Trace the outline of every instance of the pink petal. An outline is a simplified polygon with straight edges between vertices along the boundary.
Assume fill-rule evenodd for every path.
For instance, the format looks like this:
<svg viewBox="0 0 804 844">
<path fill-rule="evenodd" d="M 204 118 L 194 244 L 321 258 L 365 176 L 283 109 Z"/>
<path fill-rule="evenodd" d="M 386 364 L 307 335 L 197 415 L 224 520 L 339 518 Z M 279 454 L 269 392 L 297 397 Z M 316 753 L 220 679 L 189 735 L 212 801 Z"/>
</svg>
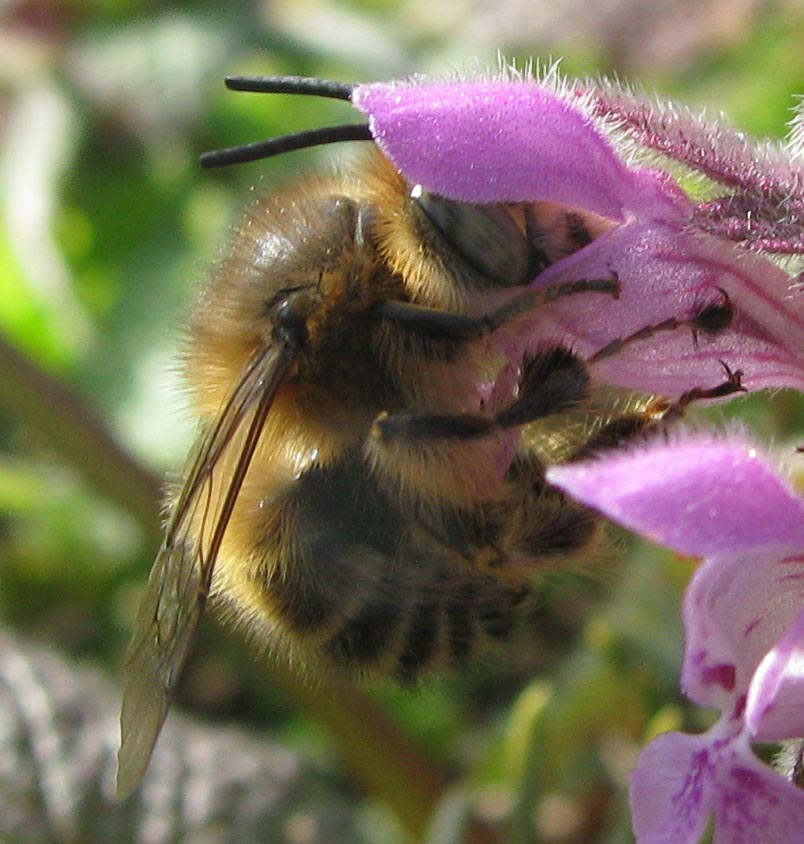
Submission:
<svg viewBox="0 0 804 844">
<path fill-rule="evenodd" d="M 698 570 L 684 598 L 687 641 L 682 683 L 690 698 L 703 705 L 715 705 L 732 715 L 739 706 L 758 664 L 784 633 L 804 604 L 804 563 L 793 556 L 804 546 L 804 503 L 750 445 L 700 435 L 673 442 L 655 441 L 639 449 L 607 455 L 598 460 L 555 467 L 548 470 L 548 480 L 578 499 L 646 537 L 687 554 L 712 558 Z"/>
<path fill-rule="evenodd" d="M 779 555 L 765 553 L 733 554 L 726 558 L 708 560 L 695 574 L 685 595 L 684 614 L 687 641 L 682 677 L 682 685 L 688 697 L 702 705 L 717 706 L 728 715 L 743 719 L 746 695 L 755 672 L 767 653 L 785 633 L 804 605 L 804 559 L 781 562 Z M 771 701 L 773 678 L 768 678 L 772 688 L 763 693 L 759 688 L 753 704 L 755 720 L 762 717 L 762 708 Z M 799 733 L 784 732 L 785 738 Z"/>
<path fill-rule="evenodd" d="M 728 441 L 698 434 L 671 442 L 657 440 L 637 450 L 606 454 L 600 459 L 550 468 L 548 475 L 549 481 L 614 520 L 654 541 L 689 555 L 701 557 L 734 554 L 760 548 L 804 548 L 804 503 L 757 451 L 747 443 Z"/>
<path fill-rule="evenodd" d="M 742 254 L 733 244 L 707 236 L 694 237 L 684 227 L 691 223 L 693 207 L 667 175 L 627 167 L 591 115 L 592 104 L 576 93 L 546 81 L 493 79 L 438 82 L 422 80 L 357 86 L 352 101 L 367 114 L 376 141 L 407 178 L 437 192 L 466 201 L 545 200 L 596 213 L 624 224 L 539 276 L 539 286 L 566 280 L 619 276 L 624 291 L 618 302 L 599 295 L 576 296 L 535 312 L 529 336 L 532 344 L 546 340 L 571 344 L 588 357 L 614 340 L 672 318 L 686 320 L 727 296 L 737 315 L 729 327 L 713 335 L 681 327 L 633 344 L 597 365 L 595 375 L 607 382 L 675 397 L 690 389 L 714 387 L 722 381 L 721 359 L 734 370 L 744 370 L 744 384 L 750 391 L 767 387 L 804 387 L 804 295 L 792 295 L 787 273 L 760 257 Z"/>
<path fill-rule="evenodd" d="M 379 146 L 407 178 L 433 191 L 467 202 L 517 201 L 542 199 L 590 210 L 619 222 L 625 219 L 630 209 L 638 208 L 663 217 L 687 202 L 664 174 L 627 168 L 589 116 L 583 113 L 579 97 L 534 80 L 482 79 L 443 82 L 420 80 L 357 86 L 351 101 L 369 117 L 369 126 Z"/>
<path fill-rule="evenodd" d="M 526 329 L 530 347 L 546 342 L 570 343 L 584 358 L 592 355 L 612 341 L 672 318 L 683 320 L 697 316 L 705 306 L 729 302 L 735 314 L 730 326 L 713 334 L 683 326 L 633 343 L 595 365 L 594 374 L 605 382 L 673 397 L 695 387 L 712 387 L 724 381 L 723 360 L 733 371 L 744 370 L 743 384 L 751 391 L 773 386 L 804 388 L 804 293 L 791 294 L 788 273 L 760 257 L 740 252 L 736 247 L 707 236 L 690 236 L 668 223 L 642 222 L 618 226 L 593 243 L 549 268 L 536 280 L 539 287 L 570 280 L 619 276 L 622 290 L 619 300 L 600 294 L 577 294 L 536 310 Z"/>
<path fill-rule="evenodd" d="M 779 641 L 761 662 L 751 682 L 746 706 L 745 719 L 749 730 L 755 740 L 768 742 L 777 741 L 787 738 L 804 736 L 804 623 L 804 610 L 802 610 Z M 783 569 L 793 566 L 798 577 L 804 577 L 804 555 L 795 561 L 789 560 L 778 563 L 777 566 Z"/>
<path fill-rule="evenodd" d="M 757 759 L 746 747 L 719 776 L 716 795 L 714 844 L 797 844 L 801 844 L 804 836 L 804 793 Z"/>
<path fill-rule="evenodd" d="M 632 777 L 631 794 L 632 813 L 637 844 L 685 844 L 699 841 L 710 815 L 714 814 L 714 844 L 800 844 L 804 827 L 804 793 L 759 761 L 752 753 L 745 734 L 729 730 L 727 722 L 721 721 L 706 733 L 696 736 L 673 733 L 662 735 L 651 743 L 641 755 Z"/>
<path fill-rule="evenodd" d="M 712 762 L 708 734 L 694 737 L 679 733 L 668 733 L 658 737 L 644 750 L 632 775 L 630 795 L 634 830 L 638 844 L 694 844 L 699 841 L 710 815 L 717 769 Z"/>
</svg>

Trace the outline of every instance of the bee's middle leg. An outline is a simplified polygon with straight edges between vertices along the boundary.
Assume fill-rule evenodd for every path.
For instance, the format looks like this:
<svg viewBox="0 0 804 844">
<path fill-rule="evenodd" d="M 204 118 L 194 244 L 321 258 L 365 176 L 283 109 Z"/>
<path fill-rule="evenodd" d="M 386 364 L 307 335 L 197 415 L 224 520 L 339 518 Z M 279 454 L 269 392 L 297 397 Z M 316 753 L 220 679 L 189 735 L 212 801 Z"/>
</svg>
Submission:
<svg viewBox="0 0 804 844">
<path fill-rule="evenodd" d="M 572 352 L 562 347 L 554 347 L 541 352 L 523 363 L 518 396 L 506 407 L 494 414 L 383 414 L 376 419 L 365 445 L 364 452 L 375 475 L 386 488 L 402 495 L 403 500 L 418 498 L 441 499 L 451 506 L 463 508 L 494 501 L 500 494 L 506 470 L 512 459 L 515 442 L 508 432 L 535 420 L 567 411 L 582 402 L 588 395 L 589 379 L 584 362 Z"/>
<path fill-rule="evenodd" d="M 538 353 L 525 361 L 519 381 L 518 397 L 507 407 L 493 415 L 471 414 L 383 414 L 374 421 L 373 436 L 384 442 L 399 437 L 422 441 L 448 440 L 463 441 L 483 438 L 499 431 L 524 425 L 541 418 L 571 410 L 587 397 L 589 389 L 589 376 L 584 362 L 570 350 L 557 346 Z"/>
</svg>

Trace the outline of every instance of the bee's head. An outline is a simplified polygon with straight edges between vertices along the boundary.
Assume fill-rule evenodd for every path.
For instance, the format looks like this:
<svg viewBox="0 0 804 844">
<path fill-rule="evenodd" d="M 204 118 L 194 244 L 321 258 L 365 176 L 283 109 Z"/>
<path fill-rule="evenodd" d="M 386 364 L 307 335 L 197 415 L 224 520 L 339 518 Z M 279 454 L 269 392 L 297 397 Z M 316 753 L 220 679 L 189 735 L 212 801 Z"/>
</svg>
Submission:
<svg viewBox="0 0 804 844">
<path fill-rule="evenodd" d="M 374 252 L 363 241 L 358 203 L 334 190 L 327 180 L 314 180 L 252 206 L 236 233 L 231 252 L 217 266 L 191 322 L 184 369 L 202 412 L 214 412 L 254 355 L 272 344 L 288 344 L 298 351 L 298 368 L 304 380 L 324 379 L 331 360 L 360 343 L 365 344 L 371 306 L 384 293 Z"/>
</svg>

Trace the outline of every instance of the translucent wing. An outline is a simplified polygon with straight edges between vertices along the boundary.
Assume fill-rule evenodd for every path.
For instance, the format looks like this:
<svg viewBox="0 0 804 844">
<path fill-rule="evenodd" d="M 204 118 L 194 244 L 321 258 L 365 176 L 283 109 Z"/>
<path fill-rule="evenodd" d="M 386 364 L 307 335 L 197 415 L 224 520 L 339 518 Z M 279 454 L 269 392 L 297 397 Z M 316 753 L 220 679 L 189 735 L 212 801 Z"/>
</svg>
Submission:
<svg viewBox="0 0 804 844">
<path fill-rule="evenodd" d="M 292 346 L 279 343 L 253 357 L 210 429 L 201 438 L 192 455 L 183 486 L 168 523 L 165 540 L 154 562 L 126 658 L 117 785 L 121 797 L 134 790 L 143 776 L 166 715 L 208 597 L 215 562 L 230 517 L 276 392 L 290 374 L 297 355 Z M 222 494 L 213 494 L 213 485 L 222 483 L 219 471 L 222 455 L 239 431 L 246 431 L 233 471 Z"/>
</svg>

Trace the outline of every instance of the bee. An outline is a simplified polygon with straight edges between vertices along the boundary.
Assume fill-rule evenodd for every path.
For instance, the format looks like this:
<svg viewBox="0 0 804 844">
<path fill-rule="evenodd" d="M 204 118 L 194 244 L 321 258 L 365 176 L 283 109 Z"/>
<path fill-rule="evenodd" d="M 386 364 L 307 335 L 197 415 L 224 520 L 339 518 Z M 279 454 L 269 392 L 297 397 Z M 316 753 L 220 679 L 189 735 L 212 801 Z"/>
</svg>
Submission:
<svg viewBox="0 0 804 844">
<path fill-rule="evenodd" d="M 127 657 L 118 781 L 121 794 L 133 790 L 147 766 L 208 599 L 263 647 L 281 652 L 306 671 L 344 670 L 411 681 L 435 667 L 460 666 L 487 643 L 505 638 L 528 605 L 540 570 L 591 555 L 601 533 L 600 518 L 545 483 L 545 467 L 624 443 L 697 400 L 742 389 L 739 371 L 714 388 L 692 390 L 673 403 L 654 396 L 601 392 L 589 377 L 588 363 L 567 346 L 545 346 L 512 368 L 495 338 L 538 308 L 563 296 L 618 296 L 618 277 L 578 279 L 537 290 L 528 284 L 548 266 L 592 241 L 604 229 L 602 220 L 547 203 L 470 204 L 453 201 L 412 184 L 372 144 L 357 165 L 330 176 L 317 176 L 251 207 L 239 227 L 231 253 L 217 265 L 190 322 L 183 366 L 201 431 L 179 485 L 171 492 L 165 538 L 150 576 Z M 208 154 L 203 160 L 209 166 L 249 160 L 327 142 L 370 139 L 367 127 L 347 125 Z M 609 344 L 600 355 L 616 354 L 622 346 L 686 324 L 696 331 L 718 331 L 730 321 L 730 302 L 708 303 L 688 319 L 674 318 Z M 230 88 L 349 98 L 350 87 L 317 79 L 230 79 Z"/>
</svg>

